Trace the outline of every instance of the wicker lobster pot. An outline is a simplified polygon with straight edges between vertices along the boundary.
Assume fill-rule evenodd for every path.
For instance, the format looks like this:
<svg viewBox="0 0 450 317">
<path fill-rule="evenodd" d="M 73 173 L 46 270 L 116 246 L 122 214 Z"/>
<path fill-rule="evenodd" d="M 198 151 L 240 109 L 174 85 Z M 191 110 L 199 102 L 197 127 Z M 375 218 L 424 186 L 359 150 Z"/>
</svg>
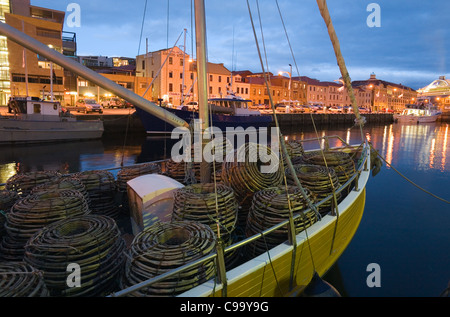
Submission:
<svg viewBox="0 0 450 317">
<path fill-rule="evenodd" d="M 0 264 L 0 297 L 47 297 L 49 294 L 48 290 L 44 282 L 43 273 L 37 270 L 24 262 L 5 262 Z"/>
<path fill-rule="evenodd" d="M 283 166 L 279 162 L 279 158 L 270 148 L 263 145 L 252 143 L 247 143 L 229 155 L 223 164 L 222 171 L 222 182 L 233 189 L 236 195 L 240 208 L 238 216 L 238 224 L 244 227 L 246 221 L 253 197 L 255 193 L 263 189 L 280 185 L 283 180 Z M 259 154 L 260 152 L 266 155 L 265 161 L 272 163 L 271 167 L 267 167 L 261 160 Z M 266 168 L 269 170 L 262 170 Z"/>
<path fill-rule="evenodd" d="M 44 272 L 44 279 L 51 296 L 81 297 L 94 296 L 105 296 L 118 289 L 118 282 L 123 272 L 125 261 L 125 253 L 126 245 L 114 220 L 110 217 L 99 215 L 89 215 L 67 219 L 54 223 L 37 232 L 26 244 L 24 261 Z M 80 287 L 68 287 L 67 279 L 72 280 L 68 268 L 70 264 L 78 264 L 80 269 Z"/>
<path fill-rule="evenodd" d="M 301 142 L 296 140 L 294 140 L 285 143 L 288 154 L 289 155 L 292 162 L 294 162 L 300 160 L 304 155 L 305 154 L 303 146 Z M 284 163 L 285 167 L 287 167 L 286 160 L 286 158 L 284 158 Z"/>
<path fill-rule="evenodd" d="M 208 143 L 203 152 L 201 151 L 201 147 L 194 145 L 191 146 L 191 166 L 189 172 L 189 165 L 184 159 L 180 162 L 170 159 L 166 164 L 164 174 L 176 180 L 185 185 L 194 184 L 199 182 L 201 177 L 201 165 L 200 161 L 202 160 L 208 163 L 211 174 L 211 180 L 215 175 L 216 180 L 220 181 L 219 172 L 222 167 L 222 163 L 227 155 L 228 152 L 231 152 L 232 148 L 231 142 L 228 139 L 224 138 L 220 140 L 214 139 Z"/>
<path fill-rule="evenodd" d="M 351 157 L 348 153 L 344 152 L 340 152 L 328 151 L 329 152 L 319 153 L 316 152 L 304 155 L 305 163 L 315 165 L 326 166 L 334 169 L 339 180 L 340 184 L 346 183 L 356 172 L 355 164 Z"/>
<path fill-rule="evenodd" d="M 194 221 L 202 223 L 209 226 L 217 236 L 220 232 L 220 237 L 226 246 L 232 245 L 233 239 L 233 234 L 235 230 L 237 221 L 238 206 L 234 191 L 226 185 L 209 183 L 210 184 L 197 184 L 191 185 L 178 189 L 174 195 L 174 207 L 172 215 L 172 221 Z M 231 252 L 226 255 L 227 264 L 231 265 L 234 263 L 236 252 Z"/>
<path fill-rule="evenodd" d="M 292 186 L 288 186 L 287 191 L 285 186 L 278 186 L 259 191 L 254 196 L 251 208 L 248 217 L 246 231 L 248 237 L 258 234 L 288 219 L 290 215 L 290 209 L 294 215 L 308 208 L 308 205 L 299 188 Z M 262 253 L 289 239 L 288 234 L 287 225 L 269 235 L 250 244 L 247 250 L 247 256 L 253 257 Z M 308 211 L 295 221 L 295 229 L 297 234 L 309 227 L 319 220 L 314 211 Z M 305 189 L 308 199 L 314 202 L 309 190 Z"/>
<path fill-rule="evenodd" d="M 53 171 L 39 171 L 37 172 L 31 172 L 27 173 L 17 174 L 8 179 L 6 185 L 6 189 L 17 192 L 21 197 L 25 197 L 30 194 L 33 188 L 37 186 L 45 183 L 51 180 L 57 179 L 61 177 L 60 173 Z"/>
<path fill-rule="evenodd" d="M 61 178 L 53 179 L 41 185 L 34 187 L 31 192 L 33 194 L 50 191 L 55 190 L 64 190 L 66 189 L 79 191 L 83 196 L 88 204 L 90 206 L 90 200 L 89 195 L 84 185 L 81 181 L 74 177 L 63 177 Z"/>
<path fill-rule="evenodd" d="M 299 180 L 304 187 L 309 189 L 316 197 L 317 201 L 320 201 L 325 198 L 340 187 L 340 184 L 336 174 L 333 168 L 327 168 L 323 166 L 315 165 L 293 165 Z M 319 207 L 319 211 L 321 215 L 324 215 L 330 211 L 333 202 L 330 200 Z M 287 168 L 286 173 L 286 177 L 289 185 L 296 186 L 296 184 L 290 171 Z M 341 192 L 337 196 L 338 202 L 341 198 Z"/>
<path fill-rule="evenodd" d="M 98 170 L 94 171 L 85 171 L 74 174 L 74 176 L 84 184 L 89 195 L 90 201 L 90 208 L 93 214 L 104 215 L 117 219 L 120 213 L 116 199 L 116 181 L 112 173 L 105 171 Z"/>
<path fill-rule="evenodd" d="M 52 191 L 32 194 L 16 202 L 7 215 L 7 220 L 5 227 L 7 234 L 3 239 L 0 249 L 3 259 L 13 261 L 21 261 L 23 257 L 24 247 L 27 241 L 38 231 L 49 224 L 71 217 L 81 216 L 90 213 L 88 205 L 81 193 L 75 190 L 54 190 Z"/>
<path fill-rule="evenodd" d="M 10 210 L 13 205 L 20 199 L 20 197 L 17 192 L 13 191 L 5 190 L 1 190 L 0 193 L 0 242 L 6 231 L 4 225 L 5 227 L 6 219 L 6 215 Z"/>
<path fill-rule="evenodd" d="M 168 223 L 158 222 L 136 236 L 129 250 L 129 256 L 126 267 L 125 275 L 122 281 L 122 288 L 126 288 L 196 260 L 214 251 L 216 244 L 215 235 L 210 227 L 200 223 L 184 221 Z M 179 274 L 134 292 L 129 296 L 175 296 L 208 280 L 214 275 L 214 260 L 210 260 Z"/>
</svg>

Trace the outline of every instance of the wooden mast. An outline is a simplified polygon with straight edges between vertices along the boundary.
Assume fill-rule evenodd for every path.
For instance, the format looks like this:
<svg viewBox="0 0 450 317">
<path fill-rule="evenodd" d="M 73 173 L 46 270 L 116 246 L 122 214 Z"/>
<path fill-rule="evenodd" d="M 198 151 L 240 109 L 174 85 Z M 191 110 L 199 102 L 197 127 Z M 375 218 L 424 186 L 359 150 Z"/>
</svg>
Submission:
<svg viewBox="0 0 450 317">
<path fill-rule="evenodd" d="M 200 134 L 202 146 L 202 158 L 200 170 L 201 183 L 209 183 L 211 178 L 210 175 L 210 167 L 208 163 L 203 160 L 203 150 L 208 141 L 209 137 L 203 134 L 210 124 L 209 120 L 208 101 L 208 90 L 207 67 L 207 56 L 206 33 L 206 28 L 205 7 L 204 0 L 195 0 L 194 4 L 195 6 L 195 21 L 196 43 L 197 62 L 198 84 L 198 94 L 199 118 L 201 121 L 201 129 L 202 133 Z"/>
</svg>

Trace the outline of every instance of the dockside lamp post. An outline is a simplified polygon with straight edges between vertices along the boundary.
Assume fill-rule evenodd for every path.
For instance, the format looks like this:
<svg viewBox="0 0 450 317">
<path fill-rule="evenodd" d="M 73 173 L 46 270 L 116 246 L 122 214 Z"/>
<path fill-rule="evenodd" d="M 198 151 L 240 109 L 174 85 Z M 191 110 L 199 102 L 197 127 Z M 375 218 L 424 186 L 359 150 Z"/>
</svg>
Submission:
<svg viewBox="0 0 450 317">
<path fill-rule="evenodd" d="M 289 64 L 290 68 L 290 72 L 284 71 L 280 71 L 279 73 L 280 77 L 282 74 L 288 74 L 290 80 L 289 83 L 289 102 L 293 101 L 292 100 L 291 92 L 292 90 L 292 66 L 293 65 Z"/>
</svg>

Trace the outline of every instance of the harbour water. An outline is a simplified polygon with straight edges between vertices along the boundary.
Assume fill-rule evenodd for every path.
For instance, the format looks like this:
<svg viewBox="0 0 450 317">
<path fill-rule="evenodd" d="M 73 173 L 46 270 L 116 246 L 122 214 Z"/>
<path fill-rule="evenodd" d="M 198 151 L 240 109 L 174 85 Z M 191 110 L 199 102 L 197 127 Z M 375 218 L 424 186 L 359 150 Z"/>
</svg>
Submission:
<svg viewBox="0 0 450 317">
<path fill-rule="evenodd" d="M 448 123 L 437 123 L 418 125 L 403 125 L 394 123 L 386 125 L 371 125 L 363 128 L 363 132 L 390 166 L 384 163 L 381 171 L 370 179 L 367 186 L 366 209 L 358 231 L 347 249 L 325 278 L 335 286 L 343 296 L 354 297 L 437 297 L 446 289 L 450 279 L 450 205 L 429 193 L 450 201 L 450 132 Z M 0 146 L 0 183 L 5 183 L 7 179 L 17 173 L 41 170 L 57 170 L 64 173 L 112 168 L 138 163 L 168 158 L 175 140 L 158 137 L 151 138 L 140 135 L 129 135 L 126 139 L 116 134 L 104 135 L 103 140 L 36 145 Z M 324 129 L 283 132 L 287 139 L 307 139 L 326 134 L 339 136 L 346 142 L 352 144 L 361 143 L 361 133 L 360 128 L 337 127 Z M 305 143 L 305 149 L 316 148 L 320 144 L 316 141 Z M 374 273 L 378 274 L 375 278 L 380 284 L 373 286 L 367 279 L 374 282 Z M 376 263 L 378 270 L 369 269 Z"/>
</svg>

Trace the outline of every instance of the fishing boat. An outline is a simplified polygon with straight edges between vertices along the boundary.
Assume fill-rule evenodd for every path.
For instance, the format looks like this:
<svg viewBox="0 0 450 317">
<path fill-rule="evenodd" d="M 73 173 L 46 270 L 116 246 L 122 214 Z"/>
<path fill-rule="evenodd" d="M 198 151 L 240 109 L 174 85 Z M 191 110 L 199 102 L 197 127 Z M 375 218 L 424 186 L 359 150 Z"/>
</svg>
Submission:
<svg viewBox="0 0 450 317">
<path fill-rule="evenodd" d="M 10 100 L 9 107 L 12 111 L 12 115 L 0 115 L 0 144 L 50 142 L 70 140 L 75 140 L 96 139 L 101 138 L 104 131 L 103 122 L 99 120 L 78 120 L 73 116 L 68 113 L 63 111 L 59 102 L 42 100 L 35 97 L 15 97 Z"/>
<path fill-rule="evenodd" d="M 62 276 L 57 294 L 74 294 L 79 290 L 83 296 L 99 285 L 98 294 L 112 296 L 250 297 L 301 296 L 333 266 L 353 238 L 363 216 L 366 194 L 366 186 L 371 170 L 371 148 L 362 131 L 363 119 L 360 115 L 325 1 L 317 0 L 334 46 L 342 76 L 351 97 L 357 123 L 361 129 L 362 143 L 353 146 L 340 139 L 338 148 L 328 146 L 331 136 L 314 138 L 319 145 L 316 151 L 303 151 L 302 142 L 286 143 L 281 133 L 270 145 L 248 142 L 225 153 L 226 161 L 194 161 L 190 158 L 180 161 L 153 162 L 161 167 L 141 168 L 150 172 L 142 176 L 140 166 L 121 169 L 126 188 L 133 228 L 133 236 L 125 257 L 120 253 L 124 246 L 110 221 L 104 217 L 86 216 L 53 223 L 37 232 L 26 244 L 25 262 L 36 267 L 26 269 L 44 271 L 43 280 Z M 173 126 L 183 128 L 187 134 L 191 131 L 189 123 L 160 107 L 70 60 L 11 27 L 0 23 L 0 32 L 12 40 L 92 82 L 114 93 Z M 210 127 L 207 91 L 206 56 L 206 26 L 204 0 L 195 0 L 195 8 L 199 88 L 199 116 L 202 133 Z M 69 288 L 65 261 L 76 262 L 64 252 L 80 259 L 89 271 L 90 280 L 78 288 Z M 49 261 L 60 259 L 64 272 L 46 275 L 47 266 L 44 254 L 49 255 Z M 105 172 L 99 172 L 96 178 L 93 173 L 79 177 L 94 185 L 102 178 L 111 185 L 113 179 Z M 206 136 L 196 143 L 202 153 L 210 144 Z M 96 190 L 93 198 L 100 200 L 110 196 Z M 97 259 L 91 253 L 92 248 L 101 248 L 101 258 Z M 111 227 L 108 233 L 91 234 L 91 229 L 104 230 Z M 120 290 L 111 287 L 111 282 L 120 279 Z M 118 278 L 120 264 L 125 266 L 124 275 Z M 45 196 L 32 196 L 29 200 L 44 200 Z M 79 258 L 79 253 L 87 247 L 86 257 Z M 278 121 L 274 110 L 274 124 L 279 133 Z M 22 188 L 12 181 L 9 188 Z M 179 181 L 174 176 L 177 171 L 182 172 Z M 86 213 L 85 207 L 72 211 Z M 64 243 L 76 243 L 63 248 Z M 8 223 L 11 232 L 17 231 Z M 58 249 L 52 250 L 51 245 L 56 245 Z M 190 153 L 189 145 L 185 152 Z"/>
<path fill-rule="evenodd" d="M 433 105 L 429 103 L 427 104 L 422 103 L 420 104 L 410 104 L 406 105 L 405 109 L 399 114 L 394 114 L 394 121 L 401 123 L 411 123 L 415 124 L 424 123 L 431 123 L 436 121 L 442 113 L 438 107 Z"/>
<path fill-rule="evenodd" d="M 211 125 L 225 131 L 228 128 L 234 128 L 241 127 L 246 130 L 249 127 L 262 128 L 266 128 L 274 121 L 271 115 L 263 115 L 257 110 L 252 110 L 249 106 L 253 101 L 247 100 L 233 94 L 230 94 L 221 98 L 215 98 L 209 99 L 209 108 L 211 112 L 210 121 L 211 119 Z M 173 132 L 173 126 L 147 112 L 137 108 L 136 112 L 140 119 L 147 134 L 167 134 Z M 176 108 L 164 108 L 168 111 L 187 122 L 197 119 L 199 119 L 199 113 L 195 109 L 189 110 L 187 106 L 181 106 L 180 109 Z"/>
</svg>

